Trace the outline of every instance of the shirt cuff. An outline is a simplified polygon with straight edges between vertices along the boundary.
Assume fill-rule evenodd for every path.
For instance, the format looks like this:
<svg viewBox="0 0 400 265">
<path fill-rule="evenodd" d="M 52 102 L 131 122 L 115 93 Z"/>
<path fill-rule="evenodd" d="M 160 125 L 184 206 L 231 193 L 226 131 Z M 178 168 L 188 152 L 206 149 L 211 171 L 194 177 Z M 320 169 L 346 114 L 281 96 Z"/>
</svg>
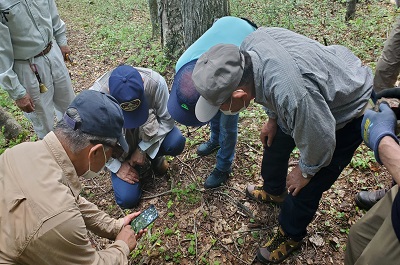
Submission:
<svg viewBox="0 0 400 265">
<path fill-rule="evenodd" d="M 114 242 L 114 245 L 117 245 L 121 247 L 122 249 L 122 250 L 127 257 L 130 253 L 129 247 L 128 247 L 127 243 L 122 240 L 118 240 Z"/>
<path fill-rule="evenodd" d="M 11 98 L 15 101 L 16 100 L 23 98 L 26 94 L 27 93 L 26 90 L 23 86 L 19 84 L 15 89 L 11 90 L 6 90 L 10 97 Z"/>
<path fill-rule="evenodd" d="M 116 173 L 117 173 L 121 166 L 121 162 L 119 160 L 112 158 L 111 158 L 107 161 L 106 166 L 111 172 Z"/>
</svg>

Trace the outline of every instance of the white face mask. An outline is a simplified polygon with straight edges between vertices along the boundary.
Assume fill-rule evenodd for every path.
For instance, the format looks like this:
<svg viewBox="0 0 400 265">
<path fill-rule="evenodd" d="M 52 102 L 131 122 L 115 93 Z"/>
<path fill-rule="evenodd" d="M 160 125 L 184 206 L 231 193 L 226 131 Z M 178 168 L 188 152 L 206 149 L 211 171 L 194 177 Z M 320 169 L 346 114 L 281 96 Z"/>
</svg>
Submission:
<svg viewBox="0 0 400 265">
<path fill-rule="evenodd" d="M 97 172 L 91 171 L 90 160 L 89 158 L 89 169 L 82 175 L 80 176 L 86 179 L 91 179 L 98 176 L 98 172 L 99 173 L 101 169 Z M 104 146 L 101 147 L 103 147 L 104 161 L 105 161 L 103 166 L 101 167 L 102 169 L 105 165 L 107 161 L 107 158 L 105 152 Z"/>
<path fill-rule="evenodd" d="M 229 109 L 227 111 L 221 110 L 222 113 L 226 115 L 235 115 L 246 109 L 245 101 L 243 99 L 243 102 L 244 104 L 242 108 L 235 112 L 233 112 L 231 111 L 232 99 L 232 95 L 231 98 Z M 244 91 L 242 90 L 235 90 L 238 91 Z"/>
</svg>

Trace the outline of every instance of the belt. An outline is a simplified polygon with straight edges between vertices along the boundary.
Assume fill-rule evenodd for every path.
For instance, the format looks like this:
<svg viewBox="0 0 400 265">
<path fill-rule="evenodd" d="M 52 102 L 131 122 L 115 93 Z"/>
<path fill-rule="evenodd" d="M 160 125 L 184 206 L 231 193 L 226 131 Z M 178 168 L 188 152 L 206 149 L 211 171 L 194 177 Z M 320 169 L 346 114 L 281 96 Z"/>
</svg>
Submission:
<svg viewBox="0 0 400 265">
<path fill-rule="evenodd" d="M 46 55 L 51 50 L 52 46 L 52 42 L 49 42 L 43 51 L 33 57 L 35 58 Z"/>
</svg>

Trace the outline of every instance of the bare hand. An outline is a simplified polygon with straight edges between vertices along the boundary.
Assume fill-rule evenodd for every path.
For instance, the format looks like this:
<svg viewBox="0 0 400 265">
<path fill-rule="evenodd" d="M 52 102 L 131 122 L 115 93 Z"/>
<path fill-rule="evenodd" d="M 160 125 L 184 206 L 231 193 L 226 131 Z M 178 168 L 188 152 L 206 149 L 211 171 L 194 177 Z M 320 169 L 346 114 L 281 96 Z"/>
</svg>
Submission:
<svg viewBox="0 0 400 265">
<path fill-rule="evenodd" d="M 126 161 L 122 163 L 120 168 L 116 174 L 119 178 L 131 184 L 133 184 L 139 182 L 139 175 L 137 171 L 131 166 L 130 165 L 128 161 Z"/>
<path fill-rule="evenodd" d="M 137 212 L 136 212 L 129 214 L 128 215 L 124 217 L 124 226 L 125 226 L 131 223 L 133 219 L 135 219 L 141 212 L 139 211 Z M 140 230 L 136 236 L 137 241 L 147 230 L 148 229 L 143 229 L 145 230 Z"/>
<path fill-rule="evenodd" d="M 290 194 L 291 192 L 293 196 L 296 196 L 304 186 L 305 186 L 310 182 L 310 178 L 304 178 L 300 169 L 299 165 L 297 165 L 288 175 L 286 181 L 286 185 Z"/>
<path fill-rule="evenodd" d="M 29 113 L 35 111 L 35 106 L 32 99 L 28 93 L 26 93 L 25 96 L 15 101 L 16 105 L 23 111 L 27 113 Z"/>
<path fill-rule="evenodd" d="M 130 165 L 133 166 L 139 165 L 140 166 L 144 165 L 146 160 L 146 153 L 140 151 L 139 146 L 131 156 L 129 160 Z"/>
<path fill-rule="evenodd" d="M 60 49 L 62 53 L 64 59 L 65 57 L 66 59 L 66 54 L 70 54 L 71 52 L 71 51 L 68 45 L 64 45 L 66 46 L 60 46 Z"/>
<path fill-rule="evenodd" d="M 277 131 L 277 123 L 276 119 L 272 119 L 270 118 L 269 117 L 268 122 L 264 123 L 262 129 L 261 128 L 260 138 L 264 148 L 271 146 L 272 143 Z"/>
<path fill-rule="evenodd" d="M 139 211 L 137 212 L 135 212 L 127 215 L 123 218 L 124 220 L 124 226 L 125 226 L 131 223 L 132 220 L 138 216 L 141 212 Z"/>
<path fill-rule="evenodd" d="M 136 247 L 137 243 L 136 239 L 137 239 L 136 235 L 134 231 L 131 227 L 130 225 L 125 225 L 117 236 L 115 240 L 121 240 L 125 242 L 128 246 L 130 251 L 131 251 Z"/>
</svg>

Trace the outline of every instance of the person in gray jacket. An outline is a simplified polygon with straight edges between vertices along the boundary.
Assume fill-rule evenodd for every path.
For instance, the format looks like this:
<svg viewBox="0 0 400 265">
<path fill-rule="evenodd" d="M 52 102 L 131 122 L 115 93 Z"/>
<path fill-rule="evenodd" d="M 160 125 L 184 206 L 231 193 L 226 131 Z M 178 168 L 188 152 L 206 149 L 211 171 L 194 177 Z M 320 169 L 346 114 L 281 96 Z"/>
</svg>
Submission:
<svg viewBox="0 0 400 265">
<path fill-rule="evenodd" d="M 19 1 L 0 0 L 0 87 L 4 89 L 31 122 L 36 133 L 40 139 L 53 129 L 54 123 L 54 114 L 56 110 L 58 121 L 75 96 L 68 71 L 64 62 L 64 57 L 71 52 L 67 44 L 65 23 L 60 18 L 54 0 L 44 1 L 35 0 Z"/>
<path fill-rule="evenodd" d="M 248 107 L 252 99 L 264 107 L 269 118 L 262 128 L 260 137 L 264 147 L 261 174 L 264 181 L 262 185 L 249 185 L 246 190 L 248 197 L 267 203 L 282 203 L 278 226 L 272 239 L 257 250 L 258 261 L 266 264 L 282 262 L 295 250 L 301 248 L 301 243 L 307 232 L 307 227 L 316 212 L 323 192 L 328 190 L 351 160 L 354 152 L 362 141 L 360 128 L 363 114 L 371 95 L 373 74 L 370 69 L 362 65 L 360 60 L 345 47 L 336 45 L 324 46 L 316 41 L 286 29 L 270 27 L 258 29 L 244 40 L 239 49 L 236 45 L 222 44 L 214 46 L 199 58 L 193 72 L 192 79 L 201 96 L 197 102 L 195 111 L 198 119 L 202 122 L 212 118 L 218 110 L 228 113 L 235 113 Z M 288 163 L 291 152 L 297 145 L 301 155 L 298 165 L 288 174 Z"/>
</svg>

